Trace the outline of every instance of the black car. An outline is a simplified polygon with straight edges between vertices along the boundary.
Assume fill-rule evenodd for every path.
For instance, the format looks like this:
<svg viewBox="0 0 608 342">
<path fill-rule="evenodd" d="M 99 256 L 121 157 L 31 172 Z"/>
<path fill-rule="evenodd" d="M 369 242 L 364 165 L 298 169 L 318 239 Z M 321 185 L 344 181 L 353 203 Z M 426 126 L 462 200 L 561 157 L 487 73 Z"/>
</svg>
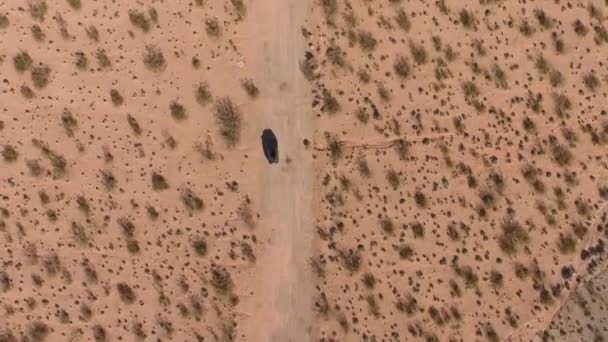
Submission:
<svg viewBox="0 0 608 342">
<path fill-rule="evenodd" d="M 278 154 L 278 142 L 276 137 L 272 130 L 268 129 L 264 129 L 261 137 L 262 139 L 262 145 L 264 153 L 266 158 L 270 164 L 274 163 L 278 163 L 279 159 Z"/>
</svg>

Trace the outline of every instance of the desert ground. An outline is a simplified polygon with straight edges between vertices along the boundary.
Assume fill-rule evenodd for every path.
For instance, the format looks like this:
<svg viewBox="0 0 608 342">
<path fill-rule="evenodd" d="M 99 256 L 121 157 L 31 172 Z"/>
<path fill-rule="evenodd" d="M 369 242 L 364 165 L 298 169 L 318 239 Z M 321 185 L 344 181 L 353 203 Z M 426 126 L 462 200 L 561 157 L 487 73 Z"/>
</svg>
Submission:
<svg viewBox="0 0 608 342">
<path fill-rule="evenodd" d="M 0 2 L 0 342 L 81 341 L 374 341 L 605 341 L 608 337 L 608 277 L 605 242 L 608 238 L 608 1 L 406 0 L 161 0 L 138 1 L 38 0 Z M 270 127 L 279 139 L 279 164 L 268 164 L 261 147 L 261 132 Z"/>
</svg>

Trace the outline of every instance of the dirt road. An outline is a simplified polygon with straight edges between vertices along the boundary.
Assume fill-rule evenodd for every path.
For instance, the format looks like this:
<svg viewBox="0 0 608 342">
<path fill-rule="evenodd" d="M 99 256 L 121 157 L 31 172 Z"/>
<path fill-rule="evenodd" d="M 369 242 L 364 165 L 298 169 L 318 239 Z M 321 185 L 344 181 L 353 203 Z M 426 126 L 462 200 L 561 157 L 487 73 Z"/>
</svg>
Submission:
<svg viewBox="0 0 608 342">
<path fill-rule="evenodd" d="M 312 314 L 312 279 L 308 265 L 312 244 L 311 224 L 312 218 L 312 158 L 304 150 L 303 139 L 312 135 L 312 116 L 310 112 L 310 95 L 309 86 L 299 70 L 299 61 L 304 55 L 305 43 L 301 32 L 308 7 L 308 1 L 296 0 L 267 0 L 256 2 L 248 15 L 256 19 L 252 27 L 257 46 L 253 58 L 248 63 L 261 90 L 260 99 L 262 112 L 254 114 L 258 117 L 250 122 L 253 130 L 261 133 L 264 128 L 272 128 L 279 141 L 280 163 L 270 166 L 262 157 L 259 178 L 261 190 L 258 197 L 264 228 L 271 230 L 271 238 L 266 242 L 264 254 L 257 264 L 256 279 L 260 279 L 258 284 L 252 285 L 255 289 L 251 316 L 240 330 L 247 341 L 308 341 Z"/>
</svg>

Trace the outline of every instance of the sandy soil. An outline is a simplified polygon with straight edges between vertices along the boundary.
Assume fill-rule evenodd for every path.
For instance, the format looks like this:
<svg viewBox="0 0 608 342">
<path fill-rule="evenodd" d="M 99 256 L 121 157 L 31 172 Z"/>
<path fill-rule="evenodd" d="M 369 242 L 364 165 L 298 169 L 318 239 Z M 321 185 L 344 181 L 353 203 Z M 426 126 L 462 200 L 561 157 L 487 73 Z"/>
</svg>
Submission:
<svg viewBox="0 0 608 342">
<path fill-rule="evenodd" d="M 308 341 L 312 320 L 312 275 L 308 266 L 308 260 L 312 254 L 311 209 L 313 183 L 311 156 L 305 152 L 302 142 L 303 138 L 312 136 L 312 119 L 309 108 L 310 97 L 307 84 L 299 69 L 299 62 L 304 44 L 301 29 L 309 7 L 305 1 L 270 0 L 257 4 L 250 14 L 254 17 L 265 17 L 274 19 L 255 21 L 244 31 L 255 32 L 255 39 L 248 40 L 245 50 L 251 56 L 256 56 L 245 66 L 254 72 L 255 76 L 264 92 L 257 101 L 262 102 L 255 116 L 255 133 L 271 127 L 280 140 L 280 164 L 269 168 L 265 165 L 260 165 L 260 175 L 258 179 L 260 185 L 259 200 L 263 223 L 271 232 L 264 257 L 260 259 L 256 276 L 258 283 L 254 286 L 258 289 L 251 312 L 258 317 L 263 317 L 264 325 L 257 320 L 247 322 L 244 329 L 248 341 Z"/>
<path fill-rule="evenodd" d="M 461 1 L 373 0 L 158 0 L 150 1 L 32 0 L 27 2 L 0 0 L 0 342 L 105 341 L 336 341 L 606 341 L 608 206 L 608 139 L 607 2 L 466 0 Z M 280 164 L 269 165 L 262 152 L 260 134 L 269 127 L 279 138 Z"/>
</svg>

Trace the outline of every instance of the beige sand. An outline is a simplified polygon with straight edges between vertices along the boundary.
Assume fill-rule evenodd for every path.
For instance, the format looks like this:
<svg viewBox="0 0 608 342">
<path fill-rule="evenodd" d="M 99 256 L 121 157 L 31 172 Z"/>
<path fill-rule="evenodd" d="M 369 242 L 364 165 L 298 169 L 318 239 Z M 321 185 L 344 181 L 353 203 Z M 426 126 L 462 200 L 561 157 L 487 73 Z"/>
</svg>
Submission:
<svg viewBox="0 0 608 342">
<path fill-rule="evenodd" d="M 0 342 L 27 341 L 597 341 L 606 340 L 606 262 L 604 242 L 608 237 L 608 138 L 606 49 L 608 45 L 607 1 L 563 2 L 364 0 L 213 0 L 125 2 L 78 0 L 0 1 Z M 279 137 L 280 164 L 269 166 L 261 150 L 260 132 L 269 127 Z"/>
</svg>

